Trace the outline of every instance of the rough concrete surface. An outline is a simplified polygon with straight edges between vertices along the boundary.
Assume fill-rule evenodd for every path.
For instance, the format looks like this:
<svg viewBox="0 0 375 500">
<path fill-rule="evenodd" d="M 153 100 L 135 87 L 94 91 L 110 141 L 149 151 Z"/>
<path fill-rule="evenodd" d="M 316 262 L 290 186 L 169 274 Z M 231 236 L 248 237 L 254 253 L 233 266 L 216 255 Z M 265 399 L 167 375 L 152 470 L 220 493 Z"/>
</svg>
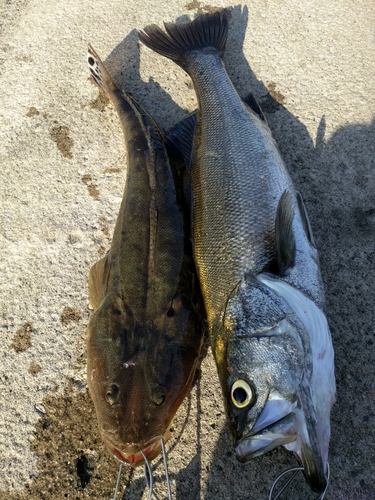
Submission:
<svg viewBox="0 0 375 500">
<path fill-rule="evenodd" d="M 375 4 L 369 0 L 322 2 L 318 0 L 256 0 L 243 2 L 241 6 L 232 1 L 174 1 L 1 0 L 0 5 L 0 178 L 1 202 L 0 221 L 1 323 L 0 364 L 0 499 L 109 499 L 113 493 L 118 465 L 100 442 L 94 412 L 85 383 L 85 333 L 89 316 L 87 286 L 89 267 L 108 249 L 124 186 L 126 158 L 119 122 L 114 111 L 88 79 L 86 51 L 89 40 L 103 58 L 118 84 L 132 93 L 164 128 L 171 125 L 197 106 L 190 78 L 173 63 L 138 45 L 135 30 L 148 24 L 187 18 L 216 7 L 231 7 L 231 28 L 226 57 L 228 71 L 241 96 L 252 89 L 265 110 L 271 128 L 298 190 L 304 195 L 320 252 L 322 272 L 327 294 L 326 310 L 335 345 L 338 400 L 333 410 L 330 454 L 331 480 L 327 500 L 375 499 L 374 280 L 375 180 L 375 93 L 374 88 Z M 209 354 L 202 364 L 202 376 L 179 411 L 167 446 L 174 499 L 266 499 L 274 478 L 297 461 L 282 448 L 244 465 L 236 462 L 227 428 L 213 359 Z M 124 499 L 148 498 L 142 470 L 124 471 L 121 486 Z M 291 500 L 316 498 L 300 478 L 283 497 Z M 166 498 L 165 474 L 160 458 L 154 461 L 157 499 Z"/>
</svg>

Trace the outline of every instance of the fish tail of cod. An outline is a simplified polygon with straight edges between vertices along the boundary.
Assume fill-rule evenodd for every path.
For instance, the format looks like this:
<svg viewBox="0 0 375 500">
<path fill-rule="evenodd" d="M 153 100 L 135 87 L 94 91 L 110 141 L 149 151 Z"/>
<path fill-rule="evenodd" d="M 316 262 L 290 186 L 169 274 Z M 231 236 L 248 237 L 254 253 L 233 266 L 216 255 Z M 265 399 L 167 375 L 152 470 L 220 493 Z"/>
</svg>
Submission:
<svg viewBox="0 0 375 500">
<path fill-rule="evenodd" d="M 87 60 L 92 79 L 97 86 L 104 91 L 107 96 L 111 99 L 114 93 L 118 90 L 109 73 L 98 55 L 91 45 L 91 44 L 88 45 Z"/>
<path fill-rule="evenodd" d="M 205 50 L 211 52 L 215 49 L 221 58 L 224 53 L 228 32 L 228 18 L 226 10 L 222 10 L 213 13 L 202 15 L 191 22 L 183 24 L 164 23 L 166 33 L 160 29 L 157 25 L 150 25 L 138 32 L 139 39 L 148 47 L 160 54 L 172 60 L 189 73 L 189 61 L 192 53 Z"/>
</svg>

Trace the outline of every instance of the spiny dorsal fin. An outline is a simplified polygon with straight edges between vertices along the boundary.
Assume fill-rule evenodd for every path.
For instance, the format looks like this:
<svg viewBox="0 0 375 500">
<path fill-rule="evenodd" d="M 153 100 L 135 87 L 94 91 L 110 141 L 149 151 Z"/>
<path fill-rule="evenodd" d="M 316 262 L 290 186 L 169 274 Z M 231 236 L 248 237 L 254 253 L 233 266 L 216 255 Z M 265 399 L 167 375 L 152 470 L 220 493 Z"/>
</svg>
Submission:
<svg viewBox="0 0 375 500">
<path fill-rule="evenodd" d="M 182 67 L 187 71 L 187 66 L 188 54 L 193 51 L 203 50 L 209 47 L 217 50 L 221 57 L 224 53 L 228 32 L 228 16 L 226 10 L 222 10 L 213 13 L 201 15 L 193 21 L 186 23 L 165 23 L 165 32 L 156 25 L 152 25 L 145 27 L 143 32 L 138 32 L 139 39 L 147 46 L 158 53 L 172 60 Z"/>
<path fill-rule="evenodd" d="M 242 99 L 245 104 L 250 107 L 251 110 L 263 121 L 267 124 L 267 120 L 259 104 L 255 98 L 252 92 L 248 92 L 250 93 Z"/>
<path fill-rule="evenodd" d="M 170 128 L 165 131 L 167 147 L 178 157 L 183 160 L 186 169 L 190 171 L 195 130 L 198 112 L 194 111 L 182 120 Z"/>
<path fill-rule="evenodd" d="M 279 274 L 283 274 L 294 265 L 296 250 L 296 243 L 292 225 L 294 217 L 294 210 L 292 197 L 289 191 L 284 191 L 279 201 L 276 213 L 275 228 L 275 247 L 278 270 Z"/>
<path fill-rule="evenodd" d="M 307 210 L 302 197 L 300 193 L 297 191 L 296 193 L 298 205 L 302 221 L 303 226 L 307 237 L 309 241 L 314 248 L 316 248 L 315 240 L 314 239 L 311 226 L 307 212 Z"/>
</svg>

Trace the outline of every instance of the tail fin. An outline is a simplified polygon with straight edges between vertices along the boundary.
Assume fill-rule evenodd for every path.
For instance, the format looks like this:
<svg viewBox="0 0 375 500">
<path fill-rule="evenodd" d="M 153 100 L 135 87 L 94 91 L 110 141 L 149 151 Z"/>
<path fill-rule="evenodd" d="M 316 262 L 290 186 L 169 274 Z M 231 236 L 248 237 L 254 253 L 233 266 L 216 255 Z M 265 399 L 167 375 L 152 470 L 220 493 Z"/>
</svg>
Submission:
<svg viewBox="0 0 375 500">
<path fill-rule="evenodd" d="M 172 60 L 186 70 L 186 62 L 189 52 L 202 50 L 206 48 L 216 48 L 221 58 L 223 56 L 228 33 L 228 18 L 226 10 L 222 10 L 209 14 L 201 15 L 193 21 L 186 24 L 181 24 L 165 23 L 165 29 L 167 33 L 163 32 L 158 26 L 154 25 L 148 26 L 138 33 L 139 38 L 144 44 L 158 53 Z"/>
<path fill-rule="evenodd" d="M 106 93 L 109 98 L 111 98 L 112 93 L 116 92 L 117 88 L 106 68 L 100 58 L 95 51 L 89 43 L 88 47 L 87 60 L 89 68 L 92 78 L 96 85 Z"/>
</svg>

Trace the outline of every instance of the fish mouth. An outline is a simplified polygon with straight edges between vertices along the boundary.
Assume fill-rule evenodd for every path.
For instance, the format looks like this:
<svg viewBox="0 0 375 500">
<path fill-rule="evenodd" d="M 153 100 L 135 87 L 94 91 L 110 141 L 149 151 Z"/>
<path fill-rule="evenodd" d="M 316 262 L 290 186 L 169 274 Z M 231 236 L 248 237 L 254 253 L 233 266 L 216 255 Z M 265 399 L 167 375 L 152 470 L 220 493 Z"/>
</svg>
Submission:
<svg viewBox="0 0 375 500">
<path fill-rule="evenodd" d="M 311 439 L 306 427 L 306 422 L 302 410 L 296 407 L 296 405 L 284 400 L 269 400 L 266 404 L 261 414 L 249 433 L 238 441 L 235 446 L 236 458 L 241 462 L 246 462 L 258 456 L 265 454 L 278 446 L 282 445 L 288 450 L 294 452 L 297 456 L 303 467 L 303 472 L 307 482 L 312 490 L 318 493 L 322 493 L 326 487 L 327 481 L 326 473 L 327 464 L 323 462 L 319 447 L 317 447 Z"/>
<path fill-rule="evenodd" d="M 284 445 L 296 441 L 298 432 L 297 421 L 294 411 L 295 409 L 295 404 L 283 399 L 272 397 L 266 403 L 260 415 L 255 423 L 247 434 L 239 440 L 235 447 L 236 456 L 239 461 L 244 462 L 261 455 L 280 445 Z"/>
<path fill-rule="evenodd" d="M 162 438 L 166 443 L 171 435 L 170 429 L 162 436 L 158 436 L 144 444 L 126 444 L 120 447 L 113 444 L 109 436 L 103 433 L 102 435 L 102 439 L 109 451 L 113 454 L 116 459 L 133 467 L 141 466 L 145 464 L 145 456 L 149 462 L 158 456 L 161 451 L 161 442 Z"/>
<path fill-rule="evenodd" d="M 241 462 L 246 462 L 271 450 L 280 445 L 286 445 L 297 440 L 297 421 L 294 413 L 291 413 L 270 425 L 261 429 L 258 429 L 240 440 L 235 447 L 236 458 Z"/>
</svg>

